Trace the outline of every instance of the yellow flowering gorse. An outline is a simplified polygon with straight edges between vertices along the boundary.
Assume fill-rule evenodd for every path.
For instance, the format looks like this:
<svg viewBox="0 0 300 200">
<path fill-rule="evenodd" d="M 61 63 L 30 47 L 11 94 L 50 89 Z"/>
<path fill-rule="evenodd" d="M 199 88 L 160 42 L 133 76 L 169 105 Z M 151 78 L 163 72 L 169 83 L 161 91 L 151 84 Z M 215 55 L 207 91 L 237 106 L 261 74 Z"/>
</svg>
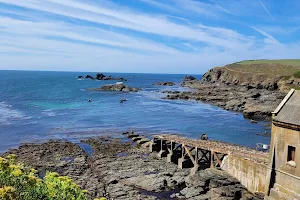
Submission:
<svg viewBox="0 0 300 200">
<path fill-rule="evenodd" d="M 66 176 L 59 176 L 59 174 L 54 172 L 48 172 L 43 180 L 36 176 L 37 170 L 33 169 L 27 169 L 21 164 L 16 162 L 16 156 L 12 154 L 4 158 L 0 156 L 0 200 L 33 200 L 31 199 L 40 200 L 88 200 L 88 190 L 83 190 L 68 177 Z M 106 200 L 104 197 L 99 200 Z"/>
</svg>

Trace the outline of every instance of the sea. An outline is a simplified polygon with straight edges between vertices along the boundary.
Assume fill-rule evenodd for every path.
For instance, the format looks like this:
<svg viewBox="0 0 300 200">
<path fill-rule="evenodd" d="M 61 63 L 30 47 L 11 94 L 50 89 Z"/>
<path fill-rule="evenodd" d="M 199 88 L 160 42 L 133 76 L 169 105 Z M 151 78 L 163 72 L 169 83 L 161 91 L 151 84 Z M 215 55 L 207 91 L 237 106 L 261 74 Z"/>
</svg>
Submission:
<svg viewBox="0 0 300 200">
<path fill-rule="evenodd" d="M 122 131 L 134 131 L 150 137 L 154 134 L 166 133 L 171 134 L 178 134 L 195 139 L 200 138 L 203 133 L 207 134 L 210 139 L 228 142 L 255 148 L 258 143 L 269 144 L 271 138 L 256 135 L 265 132 L 267 122 L 252 123 L 241 114 L 237 114 L 209 104 L 195 101 L 173 100 L 165 100 L 163 90 L 176 90 L 185 91 L 191 89 L 179 87 L 185 74 L 144 74 L 122 73 L 104 73 L 116 77 L 122 77 L 128 80 L 125 84 L 134 87 L 142 88 L 140 92 L 134 93 L 98 91 L 89 91 L 88 88 L 97 88 L 107 84 L 113 84 L 119 81 L 77 80 L 78 75 L 97 75 L 93 72 L 56 72 L 34 71 L 0 71 L 0 152 L 4 152 L 11 148 L 17 148 L 21 143 L 34 142 L 42 142 L 51 139 L 61 139 L 76 142 L 91 137 L 107 136 L 118 137 Z M 160 81 L 170 81 L 176 83 L 175 87 L 154 85 Z M 119 103 L 122 98 L 128 99 L 123 103 Z M 201 75 L 193 75 L 197 78 L 201 78 Z"/>
</svg>

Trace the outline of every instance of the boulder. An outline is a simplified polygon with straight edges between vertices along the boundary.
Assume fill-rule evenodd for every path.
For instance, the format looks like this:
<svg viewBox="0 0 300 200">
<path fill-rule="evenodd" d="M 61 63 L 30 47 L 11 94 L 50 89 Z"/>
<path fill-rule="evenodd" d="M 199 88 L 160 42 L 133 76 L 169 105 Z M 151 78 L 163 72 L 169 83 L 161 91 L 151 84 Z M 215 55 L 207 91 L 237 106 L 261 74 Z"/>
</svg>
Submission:
<svg viewBox="0 0 300 200">
<path fill-rule="evenodd" d="M 126 79 L 122 78 L 116 78 L 111 76 L 107 76 L 101 73 L 102 74 L 98 73 L 96 75 L 96 79 L 99 80 L 115 80 L 124 81 L 128 81 Z"/>
<path fill-rule="evenodd" d="M 141 89 L 135 87 L 131 87 L 123 84 L 124 83 L 118 83 L 114 84 L 111 84 L 105 85 L 99 88 L 92 88 L 87 90 L 102 91 L 114 91 L 131 92 L 137 92 Z"/>
<path fill-rule="evenodd" d="M 86 75 L 85 78 L 88 79 L 95 80 L 93 79 L 95 78 L 90 75 Z"/>
<path fill-rule="evenodd" d="M 105 75 L 101 73 L 102 74 L 98 73 L 96 75 L 96 79 L 99 80 L 103 80 L 106 76 Z"/>
<path fill-rule="evenodd" d="M 191 81 L 196 80 L 196 78 L 192 76 L 185 76 L 184 81 Z"/>
<path fill-rule="evenodd" d="M 158 82 L 154 85 L 168 86 L 173 86 L 176 84 L 172 82 Z"/>
</svg>

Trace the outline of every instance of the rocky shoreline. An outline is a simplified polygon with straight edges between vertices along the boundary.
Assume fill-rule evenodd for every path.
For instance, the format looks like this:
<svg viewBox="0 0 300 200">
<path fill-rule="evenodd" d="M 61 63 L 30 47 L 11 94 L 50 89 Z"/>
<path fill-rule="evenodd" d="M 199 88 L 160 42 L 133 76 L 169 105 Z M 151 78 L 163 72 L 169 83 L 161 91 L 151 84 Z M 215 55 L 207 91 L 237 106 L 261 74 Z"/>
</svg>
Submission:
<svg viewBox="0 0 300 200">
<path fill-rule="evenodd" d="M 219 72 L 213 72 L 205 73 L 201 80 L 197 80 L 193 77 L 189 76 L 185 78 L 182 84 L 183 87 L 187 87 L 194 90 L 192 91 L 163 91 L 167 95 L 163 98 L 172 100 L 176 99 L 201 101 L 207 103 L 229 110 L 236 112 L 242 112 L 245 118 L 257 120 L 264 120 L 269 121 L 271 118 L 271 112 L 273 112 L 287 93 L 278 89 L 275 84 L 265 83 L 265 85 L 245 83 L 246 84 L 240 84 L 237 82 L 227 82 L 223 80 L 221 75 L 214 74 Z M 216 76 L 220 78 L 211 78 Z"/>
<path fill-rule="evenodd" d="M 91 154 L 87 153 L 77 144 L 66 141 L 51 141 L 41 144 L 23 144 L 17 149 L 9 150 L 5 155 L 13 153 L 17 155 L 17 160 L 28 166 L 33 167 L 37 169 L 40 177 L 43 177 L 46 171 L 54 171 L 60 174 L 69 176 L 83 188 L 89 190 L 89 194 L 91 198 L 105 196 L 109 199 L 119 200 L 132 199 L 187 199 L 191 200 L 202 199 L 251 199 L 255 200 L 262 199 L 263 197 L 249 193 L 238 181 L 226 173 L 215 169 L 199 170 L 194 177 L 189 176 L 189 169 L 179 170 L 176 164 L 168 163 L 163 159 L 158 159 L 156 153 L 149 153 L 148 149 L 141 145 L 124 140 L 124 138 L 116 139 L 108 137 L 101 137 L 97 138 L 92 138 L 82 141 L 85 145 L 89 144 L 93 151 Z"/>
<path fill-rule="evenodd" d="M 203 83 L 199 81 L 191 81 L 189 82 L 184 82 L 183 86 L 195 89 L 194 91 L 181 92 L 177 91 L 164 91 L 166 95 L 165 99 L 172 99 L 193 100 L 205 102 L 214 105 L 221 107 L 227 110 L 238 112 L 242 112 L 245 118 L 253 119 L 258 120 L 271 120 L 271 112 L 275 110 L 277 106 L 281 102 L 285 95 L 286 94 L 279 92 L 271 91 L 264 89 L 249 88 L 242 86 L 230 86 L 222 84 L 216 83 Z"/>
</svg>

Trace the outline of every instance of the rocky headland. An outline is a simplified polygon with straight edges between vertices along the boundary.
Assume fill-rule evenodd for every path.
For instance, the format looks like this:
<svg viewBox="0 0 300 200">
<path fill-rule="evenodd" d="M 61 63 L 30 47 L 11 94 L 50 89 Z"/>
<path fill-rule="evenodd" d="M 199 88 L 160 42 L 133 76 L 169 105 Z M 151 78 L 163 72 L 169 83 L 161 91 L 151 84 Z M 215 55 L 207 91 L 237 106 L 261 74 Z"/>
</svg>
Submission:
<svg viewBox="0 0 300 200">
<path fill-rule="evenodd" d="M 111 84 L 105 85 L 99 88 L 90 88 L 87 90 L 98 91 L 110 91 L 127 92 L 137 92 L 141 89 L 135 87 L 131 87 L 123 84 L 124 83 L 117 83 L 115 84 Z"/>
<path fill-rule="evenodd" d="M 296 66 L 288 66 L 281 64 L 272 64 L 268 63 L 262 64 L 254 64 L 250 61 L 245 62 L 236 63 L 222 67 L 217 67 L 210 70 L 204 74 L 201 80 L 197 80 L 188 76 L 183 81 L 182 86 L 193 89 L 193 91 L 184 92 L 172 91 L 165 91 L 166 95 L 165 99 L 182 99 L 187 100 L 189 99 L 206 102 L 223 108 L 227 110 L 231 110 L 237 112 L 242 112 L 245 117 L 247 118 L 259 120 L 269 120 L 271 117 L 271 112 L 274 111 L 287 93 L 290 88 L 299 88 L 300 84 L 300 79 L 293 75 L 300 67 Z"/>
<path fill-rule="evenodd" d="M 225 172 L 214 169 L 207 169 L 198 171 L 195 176 L 189 176 L 189 169 L 178 169 L 177 164 L 168 163 L 163 159 L 157 159 L 157 153 L 149 153 L 146 143 L 148 141 L 141 142 L 136 146 L 131 141 L 124 141 L 124 139 L 114 139 L 107 137 L 101 137 L 84 140 L 81 144 L 90 145 L 94 151 L 90 154 L 84 151 L 79 145 L 65 141 L 51 141 L 41 144 L 23 144 L 17 149 L 10 150 L 3 155 L 13 154 L 17 155 L 17 161 L 24 163 L 25 166 L 37 168 L 39 176 L 43 177 L 46 171 L 50 171 L 57 172 L 61 175 L 65 175 L 70 177 L 83 188 L 88 190 L 91 198 L 104 196 L 110 199 L 118 200 L 171 199 L 187 199 L 191 200 L 206 199 L 222 199 L 226 200 L 239 199 L 249 199 L 258 200 L 263 198 L 263 197 L 249 193 L 237 180 Z"/>
<path fill-rule="evenodd" d="M 110 80 L 124 81 L 128 81 L 126 79 L 122 78 L 118 78 L 110 76 L 107 76 L 101 73 L 97 73 L 95 77 L 94 77 L 90 75 L 82 76 L 78 76 L 78 79 L 82 79 L 86 78 L 84 79 L 99 80 L 105 80 L 103 81 Z"/>
</svg>

